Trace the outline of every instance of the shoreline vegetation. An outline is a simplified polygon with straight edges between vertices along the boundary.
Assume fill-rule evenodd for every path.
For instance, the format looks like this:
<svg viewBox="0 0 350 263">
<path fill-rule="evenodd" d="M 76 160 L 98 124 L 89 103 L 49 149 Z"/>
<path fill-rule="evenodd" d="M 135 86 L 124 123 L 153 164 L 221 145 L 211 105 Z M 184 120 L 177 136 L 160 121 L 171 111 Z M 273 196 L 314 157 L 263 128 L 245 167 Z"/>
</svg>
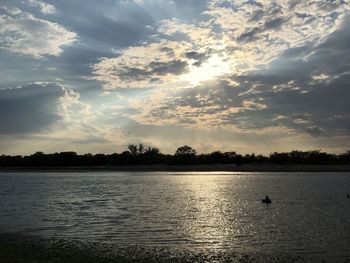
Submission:
<svg viewBox="0 0 350 263">
<path fill-rule="evenodd" d="M 73 172 L 127 172 L 311 172 L 350 172 L 350 165 L 295 165 L 257 164 L 245 164 L 237 166 L 238 165 L 220 165 L 215 164 L 211 165 L 150 165 L 116 166 L 76 166 L 56 167 L 52 166 L 22 167 L 0 167 L 0 172 Z"/>
<path fill-rule="evenodd" d="M 189 146 L 185 146 L 179 147 L 173 155 L 160 153 L 159 149 L 140 144 L 138 145 L 129 145 L 128 150 L 121 153 L 105 154 L 91 154 L 91 153 L 80 155 L 75 152 L 63 152 L 48 154 L 41 152 L 37 152 L 31 155 L 26 156 L 18 155 L 14 156 L 6 155 L 0 155 L 0 171 L 16 172 L 29 171 L 75 172 L 104 171 L 204 171 L 251 172 L 350 172 L 350 151 L 340 154 L 327 153 L 320 150 L 308 151 L 275 152 L 267 156 L 253 154 L 247 154 L 243 155 L 235 152 L 224 152 L 216 151 L 211 153 L 199 154 L 194 149 Z"/>
</svg>

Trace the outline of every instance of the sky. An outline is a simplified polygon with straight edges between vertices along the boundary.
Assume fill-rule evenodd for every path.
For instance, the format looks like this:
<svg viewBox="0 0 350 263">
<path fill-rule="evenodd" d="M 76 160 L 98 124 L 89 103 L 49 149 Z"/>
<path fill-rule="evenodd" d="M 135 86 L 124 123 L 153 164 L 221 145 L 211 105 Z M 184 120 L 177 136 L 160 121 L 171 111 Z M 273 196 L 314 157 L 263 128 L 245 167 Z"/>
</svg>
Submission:
<svg viewBox="0 0 350 263">
<path fill-rule="evenodd" d="M 338 153 L 350 150 L 350 0 L 244 0 L 98 0 L 0 0 L 0 154 L 28 154 L 38 151 L 48 152 L 75 151 L 79 153 L 110 153 L 125 151 L 128 145 L 141 143 L 158 148 L 164 153 L 173 153 L 181 145 L 190 145 L 199 152 L 230 151 L 267 154 L 277 151 L 316 150 Z"/>
</svg>

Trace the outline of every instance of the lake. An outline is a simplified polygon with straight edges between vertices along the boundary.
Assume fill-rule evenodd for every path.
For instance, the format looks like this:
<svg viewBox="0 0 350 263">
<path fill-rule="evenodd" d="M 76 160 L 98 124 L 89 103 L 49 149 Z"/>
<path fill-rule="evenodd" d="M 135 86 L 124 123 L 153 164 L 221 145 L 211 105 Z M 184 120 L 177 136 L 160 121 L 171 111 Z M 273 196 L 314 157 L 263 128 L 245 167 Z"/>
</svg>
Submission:
<svg viewBox="0 0 350 263">
<path fill-rule="evenodd" d="M 87 173 L 19 173 L 0 173 L 0 232 L 32 236 L 48 239 L 64 240 L 69 243 L 79 242 L 101 246 L 114 250 L 116 254 L 120 248 L 136 247 L 152 250 L 152 257 L 157 257 L 156 251 L 177 251 L 176 253 L 189 253 L 205 257 L 209 255 L 245 255 L 241 258 L 257 255 L 269 258 L 278 255 L 308 260 L 324 260 L 328 262 L 343 262 L 350 261 L 350 200 L 346 195 L 350 190 L 350 173 L 271 173 L 205 172 L 109 172 Z M 273 200 L 268 206 L 260 201 L 267 195 Z"/>
</svg>

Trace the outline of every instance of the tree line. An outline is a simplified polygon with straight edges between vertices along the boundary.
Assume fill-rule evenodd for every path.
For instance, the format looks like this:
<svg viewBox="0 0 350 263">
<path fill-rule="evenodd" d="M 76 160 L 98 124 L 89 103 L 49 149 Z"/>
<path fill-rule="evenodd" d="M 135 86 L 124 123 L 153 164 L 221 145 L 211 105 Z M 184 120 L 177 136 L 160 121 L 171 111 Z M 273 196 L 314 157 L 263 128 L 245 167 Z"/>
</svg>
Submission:
<svg viewBox="0 0 350 263">
<path fill-rule="evenodd" d="M 31 155 L 26 156 L 18 155 L 14 156 L 6 155 L 0 155 L 0 167 L 45 167 L 78 166 L 114 166 L 137 165 L 195 165 L 232 164 L 236 165 L 249 164 L 301 164 L 316 165 L 339 164 L 350 164 L 350 151 L 340 154 L 327 153 L 320 150 L 308 151 L 275 152 L 267 156 L 262 155 L 248 154 L 242 155 L 233 151 L 227 152 L 216 151 L 209 153 L 197 154 L 196 150 L 188 146 L 183 146 L 178 148 L 173 155 L 160 153 L 159 149 L 141 144 L 137 145 L 128 145 L 128 150 L 120 153 L 106 154 L 91 154 L 91 153 L 80 155 L 75 152 L 63 152 L 48 154 L 41 152 L 37 152 Z"/>
</svg>

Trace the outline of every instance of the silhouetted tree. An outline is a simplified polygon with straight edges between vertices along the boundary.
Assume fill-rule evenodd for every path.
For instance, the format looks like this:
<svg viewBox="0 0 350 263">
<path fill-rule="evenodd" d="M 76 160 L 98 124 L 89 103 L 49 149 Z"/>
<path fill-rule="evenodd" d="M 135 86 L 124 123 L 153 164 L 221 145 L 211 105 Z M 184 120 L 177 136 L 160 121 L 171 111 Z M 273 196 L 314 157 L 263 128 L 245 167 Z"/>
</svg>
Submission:
<svg viewBox="0 0 350 263">
<path fill-rule="evenodd" d="M 185 145 L 186 146 L 179 147 L 176 151 L 173 159 L 175 164 L 195 164 L 196 162 L 196 151 L 189 146 Z"/>
<path fill-rule="evenodd" d="M 143 154 L 145 150 L 145 146 L 143 144 L 139 144 L 138 149 L 138 153 L 139 155 Z"/>
<path fill-rule="evenodd" d="M 181 147 L 180 147 L 176 150 L 175 155 L 178 156 L 192 156 L 196 155 L 196 151 L 190 147 L 186 145 Z"/>
<path fill-rule="evenodd" d="M 142 161 L 141 159 L 142 164 L 154 164 L 161 163 L 161 156 L 160 152 L 158 148 L 148 147 L 147 147 L 144 151 L 142 155 Z"/>
<path fill-rule="evenodd" d="M 295 151 L 278 153 L 278 152 L 273 153 L 268 156 L 249 154 L 243 156 L 234 152 L 224 152 L 217 151 L 210 153 L 197 155 L 196 151 L 189 146 L 186 145 L 178 148 L 174 155 L 162 154 L 159 149 L 141 144 L 137 146 L 132 144 L 128 146 L 129 151 L 125 151 L 121 153 L 105 154 L 90 154 L 79 155 L 75 152 L 63 152 L 48 154 L 41 152 L 37 152 L 28 156 L 23 156 L 19 155 L 15 156 L 3 155 L 0 156 L 0 167 L 11 167 L 60 166 L 97 166 L 120 165 L 161 164 L 229 164 L 262 163 L 285 164 L 350 164 L 350 151 L 338 155 L 322 152 L 320 150 L 310 151 Z"/>
<path fill-rule="evenodd" d="M 138 155 L 138 149 L 136 145 L 131 144 L 131 145 L 128 146 L 129 152 L 130 150 L 131 155 L 135 156 Z"/>
<path fill-rule="evenodd" d="M 346 151 L 348 152 L 339 155 L 338 157 L 340 162 L 343 163 L 350 163 L 350 151 Z"/>
</svg>

